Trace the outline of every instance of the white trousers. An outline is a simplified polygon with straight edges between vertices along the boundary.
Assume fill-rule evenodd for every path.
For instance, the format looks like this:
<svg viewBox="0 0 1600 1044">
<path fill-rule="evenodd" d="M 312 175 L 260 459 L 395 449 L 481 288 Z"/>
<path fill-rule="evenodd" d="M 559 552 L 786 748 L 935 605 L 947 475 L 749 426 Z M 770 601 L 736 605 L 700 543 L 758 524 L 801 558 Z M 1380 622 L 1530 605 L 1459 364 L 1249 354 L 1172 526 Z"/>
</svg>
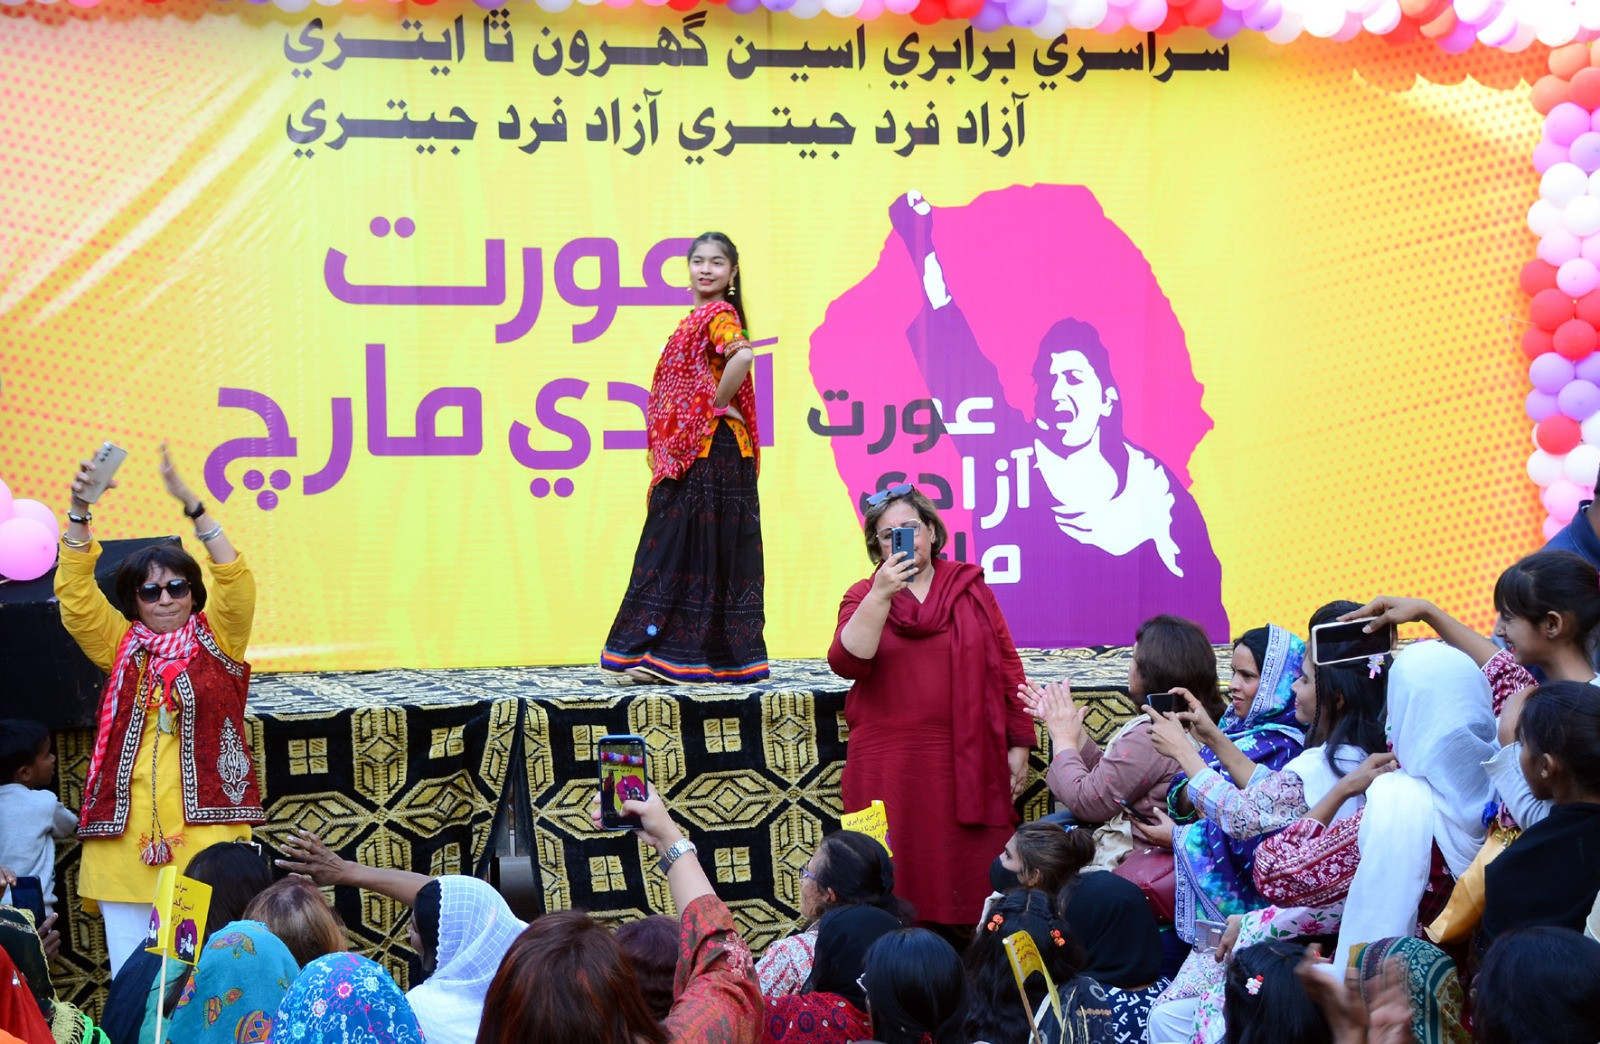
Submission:
<svg viewBox="0 0 1600 1044">
<path fill-rule="evenodd" d="M 1189 1044 L 1194 1034 L 1198 1005 L 1198 999 L 1190 998 L 1166 1003 L 1153 1007 L 1149 1014 L 1146 1039 L 1149 1044 Z"/>
<path fill-rule="evenodd" d="M 98 905 L 104 919 L 107 949 L 113 978 L 126 960 L 148 935 L 151 903 L 119 902 L 99 901 Z"/>
</svg>

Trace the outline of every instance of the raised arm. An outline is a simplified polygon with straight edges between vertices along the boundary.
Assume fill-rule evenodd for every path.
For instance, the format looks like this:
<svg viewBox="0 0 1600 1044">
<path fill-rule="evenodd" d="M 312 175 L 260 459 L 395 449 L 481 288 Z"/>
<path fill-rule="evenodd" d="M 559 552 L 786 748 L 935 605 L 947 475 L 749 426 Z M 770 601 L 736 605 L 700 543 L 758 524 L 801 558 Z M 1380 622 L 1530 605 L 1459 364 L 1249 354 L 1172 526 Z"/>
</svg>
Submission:
<svg viewBox="0 0 1600 1044">
<path fill-rule="evenodd" d="M 338 856 L 313 832 L 300 828 L 285 839 L 280 846 L 286 857 L 276 859 L 276 865 L 285 870 L 308 877 L 319 886 L 352 886 L 389 897 L 408 907 L 413 906 L 419 892 L 432 879 L 427 875 L 403 870 L 372 867 Z"/>
<path fill-rule="evenodd" d="M 1481 669 L 1499 650 L 1495 643 L 1445 612 L 1436 605 L 1423 599 L 1379 596 L 1360 608 L 1338 617 L 1340 621 L 1374 618 L 1364 630 L 1370 632 L 1385 624 L 1423 623 L 1432 629 L 1446 643 L 1472 657 Z"/>
<path fill-rule="evenodd" d="M 870 588 L 860 599 L 838 632 L 836 644 L 856 660 L 869 661 L 875 657 L 888 616 L 894 595 L 908 586 L 915 573 L 915 566 L 907 552 L 900 552 L 888 559 L 875 571 Z"/>
<path fill-rule="evenodd" d="M 94 479 L 95 464 L 82 460 L 71 485 L 67 528 L 64 532 L 54 586 L 63 625 L 90 661 L 102 671 L 110 671 L 117 647 L 131 624 L 109 602 L 95 580 L 95 570 L 101 550 L 90 529 L 92 506 L 80 497 Z M 116 488 L 113 480 L 106 489 Z"/>
<path fill-rule="evenodd" d="M 160 470 L 165 488 L 181 504 L 185 515 L 193 521 L 195 537 L 204 547 L 213 565 L 206 612 L 214 633 L 224 650 L 235 659 L 244 660 L 253 625 L 256 591 L 254 577 L 246 562 L 225 534 L 221 525 L 185 482 L 172 462 L 167 443 L 162 441 Z"/>
</svg>

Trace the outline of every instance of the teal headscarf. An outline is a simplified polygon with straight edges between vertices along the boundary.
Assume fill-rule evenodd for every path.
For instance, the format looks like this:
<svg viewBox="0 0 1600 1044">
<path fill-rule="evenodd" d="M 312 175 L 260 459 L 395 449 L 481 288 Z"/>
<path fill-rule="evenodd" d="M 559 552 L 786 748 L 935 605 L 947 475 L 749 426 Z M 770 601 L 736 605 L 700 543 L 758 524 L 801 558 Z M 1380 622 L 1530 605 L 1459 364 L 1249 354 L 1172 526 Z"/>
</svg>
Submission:
<svg viewBox="0 0 1600 1044">
<path fill-rule="evenodd" d="M 164 1029 L 169 1044 L 247 1044 L 271 1039 L 274 1016 L 282 999 L 301 971 L 286 945 L 259 922 L 239 920 L 223 926 L 211 935 L 202 951 L 195 972 Z"/>
</svg>

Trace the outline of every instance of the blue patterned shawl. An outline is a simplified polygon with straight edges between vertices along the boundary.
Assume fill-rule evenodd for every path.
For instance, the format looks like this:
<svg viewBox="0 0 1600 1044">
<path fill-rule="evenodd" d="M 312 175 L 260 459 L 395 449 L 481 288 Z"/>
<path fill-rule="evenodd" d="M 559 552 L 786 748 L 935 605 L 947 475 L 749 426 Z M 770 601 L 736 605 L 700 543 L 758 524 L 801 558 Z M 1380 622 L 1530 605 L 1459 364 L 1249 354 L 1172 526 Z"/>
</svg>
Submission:
<svg viewBox="0 0 1600 1044">
<path fill-rule="evenodd" d="M 1180 937 L 1193 944 L 1196 919 L 1223 921 L 1231 914 L 1245 912 L 1267 905 L 1255 888 L 1252 880 L 1253 854 L 1261 838 L 1233 839 L 1218 824 L 1204 818 L 1173 831 L 1176 878 L 1176 928 Z M 1279 772 L 1304 746 L 1303 728 L 1295 719 L 1292 685 L 1299 672 L 1306 649 L 1304 641 L 1279 626 L 1269 624 L 1269 641 L 1258 692 L 1243 721 L 1229 707 L 1218 726 L 1248 758 L 1267 769 Z M 1201 755 L 1211 767 L 1221 770 L 1215 753 L 1202 747 Z M 1182 773 L 1173 782 L 1172 793 L 1188 781 Z"/>
</svg>

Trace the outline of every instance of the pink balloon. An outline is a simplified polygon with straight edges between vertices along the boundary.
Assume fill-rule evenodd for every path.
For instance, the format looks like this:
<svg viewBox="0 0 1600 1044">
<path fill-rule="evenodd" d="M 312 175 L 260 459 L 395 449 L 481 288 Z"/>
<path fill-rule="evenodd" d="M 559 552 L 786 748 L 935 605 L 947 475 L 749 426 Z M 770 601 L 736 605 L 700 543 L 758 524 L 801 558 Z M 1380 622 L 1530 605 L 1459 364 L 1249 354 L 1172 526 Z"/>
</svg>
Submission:
<svg viewBox="0 0 1600 1044">
<path fill-rule="evenodd" d="M 1559 267 L 1566 262 L 1581 256 L 1582 243 L 1576 236 L 1562 228 L 1555 228 L 1542 237 L 1536 249 L 1537 256 L 1548 263 Z"/>
<path fill-rule="evenodd" d="M 1544 138 L 1533 150 L 1533 164 L 1536 171 L 1542 174 L 1557 163 L 1570 162 L 1570 155 L 1568 147 L 1556 143 Z"/>
<path fill-rule="evenodd" d="M 1243 13 L 1245 25 L 1252 30 L 1263 33 L 1271 30 L 1282 20 L 1283 10 L 1281 0 L 1255 0 Z"/>
<path fill-rule="evenodd" d="M 1600 285 L 1600 270 L 1594 263 L 1579 256 L 1562 264 L 1558 269 L 1557 286 L 1565 293 L 1574 298 L 1582 297 Z"/>
<path fill-rule="evenodd" d="M 1126 9 L 1113 6 L 1108 6 L 1106 15 L 1099 25 L 1094 28 L 1096 32 L 1108 35 L 1115 34 L 1127 25 Z"/>
<path fill-rule="evenodd" d="M 1560 103 L 1553 107 L 1544 120 L 1544 137 L 1558 145 L 1570 146 L 1577 137 L 1591 129 L 1591 114 L 1576 103 L 1568 101 Z"/>
<path fill-rule="evenodd" d="M 45 524 L 35 519 L 26 517 L 18 518 L 14 517 L 0 523 L 0 575 L 12 580 L 29 581 L 44 575 L 55 563 L 56 541 Z"/>
<path fill-rule="evenodd" d="M 41 502 L 30 499 L 15 499 L 13 503 L 13 517 L 32 518 L 46 525 L 52 531 L 52 539 L 59 539 L 62 528 L 60 522 L 51 510 Z"/>
<path fill-rule="evenodd" d="M 1580 502 L 1584 498 L 1582 489 L 1564 477 L 1545 489 L 1541 497 L 1542 502 L 1552 517 L 1564 525 L 1572 519 L 1576 512 Z"/>
<path fill-rule="evenodd" d="M 1565 524 L 1552 517 L 1547 517 L 1542 524 L 1543 537 L 1548 541 L 1552 539 L 1565 528 Z"/>
<path fill-rule="evenodd" d="M 1152 32 L 1165 21 L 1168 11 L 1166 0 L 1136 0 L 1129 9 L 1128 21 L 1130 26 L 1142 32 Z"/>
<path fill-rule="evenodd" d="M 883 0 L 862 0 L 861 6 L 856 13 L 856 17 L 863 21 L 871 21 L 881 16 L 885 9 Z M 1003 8 L 1002 10 L 1002 26 L 1003 24 Z"/>
<path fill-rule="evenodd" d="M 1542 421 L 1558 412 L 1558 405 L 1556 396 L 1536 389 L 1529 392 L 1525 401 L 1525 409 L 1528 417 L 1535 423 Z"/>
<path fill-rule="evenodd" d="M 1469 23 L 1463 22 L 1458 22 L 1454 29 L 1442 39 L 1437 42 L 1440 49 L 1450 54 L 1461 54 L 1471 49 L 1477 38 L 1477 27 Z"/>
<path fill-rule="evenodd" d="M 1239 12 L 1225 7 L 1218 19 L 1206 30 L 1215 40 L 1228 40 L 1242 31 L 1244 27 L 1242 17 Z"/>
<path fill-rule="evenodd" d="M 10 518 L 12 514 L 13 495 L 8 486 L 0 480 L 0 523 Z"/>
</svg>

